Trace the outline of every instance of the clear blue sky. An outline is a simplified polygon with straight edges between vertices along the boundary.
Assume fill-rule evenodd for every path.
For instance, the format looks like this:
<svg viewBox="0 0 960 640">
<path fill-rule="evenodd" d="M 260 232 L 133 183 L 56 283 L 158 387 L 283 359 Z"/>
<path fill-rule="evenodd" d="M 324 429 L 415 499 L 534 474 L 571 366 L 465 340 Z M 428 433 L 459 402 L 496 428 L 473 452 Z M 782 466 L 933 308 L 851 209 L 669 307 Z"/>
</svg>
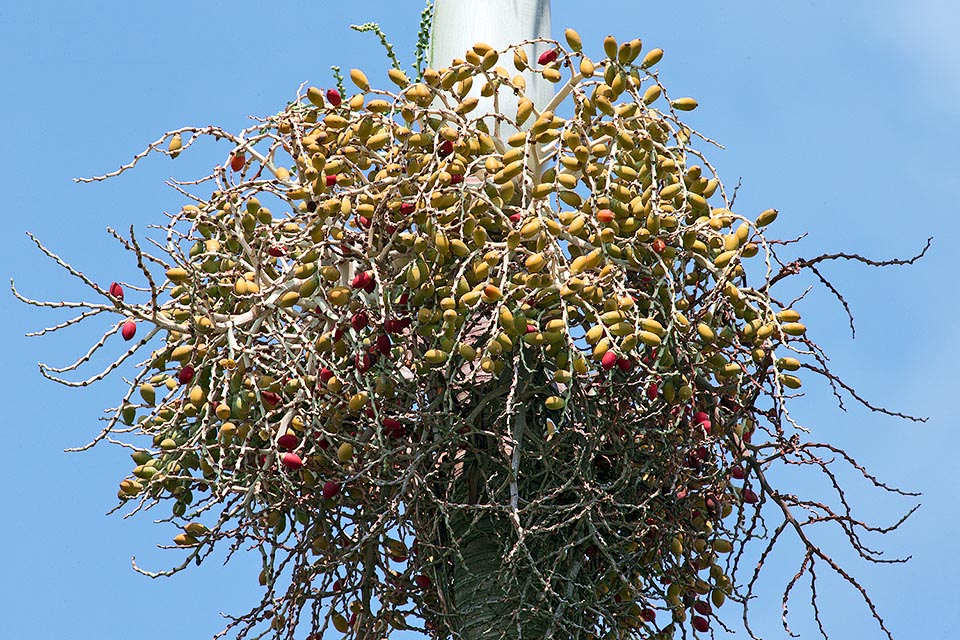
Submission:
<svg viewBox="0 0 960 640">
<path fill-rule="evenodd" d="M 910 255 L 936 236 L 929 258 L 912 267 L 881 271 L 841 263 L 825 268 L 858 314 L 857 339 L 851 340 L 840 306 L 820 292 L 800 306 L 813 336 L 832 355 L 834 368 L 869 398 L 931 419 L 923 426 L 869 414 L 850 403 L 848 413 L 838 411 L 825 386 L 809 380 L 796 414 L 818 437 L 846 447 L 885 480 L 924 493 L 922 508 L 899 532 L 876 543 L 893 552 L 915 555 L 906 567 L 864 567 L 838 543 L 836 555 L 866 584 L 899 640 L 955 638 L 960 628 L 957 556 L 958 500 L 954 401 L 957 397 L 957 233 L 960 130 L 960 7 L 945 0 L 666 2 L 553 0 L 554 34 L 574 26 L 595 55 L 607 33 L 666 49 L 660 73 L 675 95 L 694 95 L 701 103 L 689 121 L 727 146 L 711 155 L 728 184 L 743 176 L 739 210 L 781 209 L 776 229 L 784 238 L 808 231 L 806 254 L 848 250 L 879 258 Z M 167 129 L 188 125 L 246 126 L 246 117 L 279 111 L 301 83 L 329 85 L 329 66 L 359 67 L 384 86 L 386 61 L 374 35 L 351 32 L 348 24 L 379 20 L 409 66 L 422 0 L 383 2 L 73 2 L 33 0 L 0 4 L 0 123 L 0 182 L 6 231 L 0 235 L 0 273 L 30 296 L 71 299 L 86 293 L 35 250 L 23 233 L 28 229 L 100 283 L 135 277 L 130 257 L 105 233 L 106 226 L 142 229 L 182 203 L 163 180 L 198 176 L 226 152 L 210 144 L 173 162 L 157 156 L 122 178 L 100 185 L 76 185 L 70 179 L 114 169 Z M 22 336 L 62 317 L 25 307 L 0 292 L 2 354 L 0 400 L 5 408 L 0 468 L 6 507 L 0 527 L 0 638 L 127 639 L 208 638 L 223 626 L 218 611 L 242 613 L 258 596 L 256 560 L 241 558 L 224 569 L 213 562 L 171 580 L 150 581 L 130 570 L 130 556 L 159 569 L 176 557 L 153 549 L 173 534 L 148 518 L 103 517 L 115 502 L 116 484 L 131 468 L 125 452 L 108 446 L 82 455 L 62 453 L 97 433 L 99 411 L 113 403 L 123 383 L 117 378 L 85 391 L 66 390 L 39 377 L 37 360 L 66 364 L 88 347 L 95 326 L 42 340 Z M 851 589 L 823 576 L 824 618 L 835 639 L 882 637 Z M 754 621 L 766 639 L 786 637 L 779 627 L 779 590 L 800 559 L 786 547 L 774 560 Z M 891 500 L 855 482 L 850 496 L 881 525 L 891 523 L 910 502 Z M 810 639 L 816 635 L 803 589 L 793 604 L 794 628 Z"/>
</svg>

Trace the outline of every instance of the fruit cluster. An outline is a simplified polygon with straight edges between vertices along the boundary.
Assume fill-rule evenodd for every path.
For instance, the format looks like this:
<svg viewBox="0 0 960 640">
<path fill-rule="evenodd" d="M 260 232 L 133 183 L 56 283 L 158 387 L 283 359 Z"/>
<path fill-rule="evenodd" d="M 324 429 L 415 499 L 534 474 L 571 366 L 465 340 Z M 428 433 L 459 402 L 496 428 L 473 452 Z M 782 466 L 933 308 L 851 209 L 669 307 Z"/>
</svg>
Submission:
<svg viewBox="0 0 960 640">
<path fill-rule="evenodd" d="M 466 553 L 493 553 L 480 580 L 497 583 L 507 623 L 549 634 L 557 623 L 572 637 L 672 637 L 684 627 L 707 633 L 719 607 L 738 592 L 731 571 L 758 525 L 756 511 L 768 497 L 787 513 L 788 504 L 772 493 L 757 460 L 758 438 L 787 446 L 784 401 L 800 384 L 801 355 L 818 355 L 797 312 L 771 298 L 770 247 L 763 233 L 778 211 L 738 214 L 696 140 L 710 142 L 678 119 L 698 105 L 692 98 L 670 99 L 655 69 L 664 51 L 607 37 L 599 61 L 585 56 L 579 36 L 571 29 L 532 64 L 525 54 L 530 41 L 500 50 L 479 42 L 444 69 L 426 69 L 417 82 L 390 68 L 394 91 L 375 89 L 359 69 L 348 74 L 357 90 L 310 88 L 285 110 L 236 135 L 212 128 L 171 131 L 155 149 L 175 158 L 203 134 L 234 144 L 224 165 L 198 184 L 213 187 L 171 216 L 164 259 L 165 281 L 150 284 L 150 302 L 133 305 L 118 282 L 102 292 L 125 317 L 119 333 L 132 342 L 141 323 L 153 327 L 128 353 L 160 339 L 105 432 L 144 434 L 118 496 L 141 507 L 167 500 L 181 529 L 173 543 L 191 550 L 181 569 L 222 543 L 234 550 L 251 541 L 265 549 L 260 582 L 269 589 L 264 604 L 230 624 L 247 629 L 268 621 L 279 637 L 292 637 L 302 622 L 319 638 L 327 626 L 363 637 L 416 627 L 443 637 L 465 623 Z M 538 107 L 525 95 L 527 73 L 559 85 L 554 100 Z M 498 96 L 517 95 L 517 111 L 500 111 Z M 477 113 L 478 94 L 493 99 L 493 113 Z M 746 265 L 755 257 L 761 280 L 748 283 Z"/>
</svg>

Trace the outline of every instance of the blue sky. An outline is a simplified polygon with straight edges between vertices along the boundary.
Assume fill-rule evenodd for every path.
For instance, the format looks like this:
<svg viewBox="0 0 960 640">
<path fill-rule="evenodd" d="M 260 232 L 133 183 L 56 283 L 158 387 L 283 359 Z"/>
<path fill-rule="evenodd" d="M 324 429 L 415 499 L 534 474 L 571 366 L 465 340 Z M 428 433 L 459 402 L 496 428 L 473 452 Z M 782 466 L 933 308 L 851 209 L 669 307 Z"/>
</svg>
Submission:
<svg viewBox="0 0 960 640">
<path fill-rule="evenodd" d="M 892 554 L 913 554 L 908 566 L 865 567 L 837 543 L 831 547 L 869 589 L 897 639 L 955 638 L 960 621 L 954 532 L 959 524 L 953 429 L 957 380 L 956 228 L 960 92 L 960 8 L 944 0 L 768 3 L 759 1 L 667 3 L 553 0 L 554 35 L 573 26 L 596 55 L 607 33 L 666 49 L 660 75 L 675 95 L 692 95 L 701 102 L 689 122 L 727 147 L 710 155 L 729 185 L 743 177 L 737 208 L 756 212 L 772 206 L 782 211 L 775 229 L 783 238 L 809 233 L 801 251 L 808 255 L 845 250 L 880 258 L 911 255 L 934 235 L 929 257 L 909 268 L 881 270 L 835 263 L 824 270 L 844 293 L 859 321 L 852 341 L 840 305 L 818 290 L 800 306 L 812 335 L 833 358 L 833 367 L 869 399 L 931 419 L 921 426 L 871 414 L 848 403 L 849 412 L 838 411 L 826 387 L 809 380 L 795 413 L 820 438 L 844 446 L 883 479 L 923 494 L 923 507 L 900 531 L 878 542 Z M 166 130 L 184 125 L 246 126 L 246 117 L 279 111 L 303 81 L 326 87 L 331 65 L 363 68 L 374 82 L 386 86 L 386 60 L 374 36 L 352 32 L 348 24 L 380 21 L 405 65 L 411 64 L 421 0 L 351 3 L 253 2 L 73 3 L 35 0 L 0 5 L 0 53 L 6 64 L 0 79 L 0 182 L 6 232 L 0 235 L 0 272 L 31 297 L 73 299 L 86 293 L 36 250 L 23 232 L 28 230 L 101 284 L 133 276 L 133 264 L 104 228 L 142 230 L 182 203 L 163 180 L 198 176 L 227 151 L 211 143 L 177 159 L 151 158 L 139 170 L 104 184 L 76 185 L 71 178 L 112 170 Z M 0 401 L 7 407 L 0 467 L 7 508 L 0 534 L 6 558 L 0 577 L 0 638 L 156 639 L 170 636 L 208 638 L 223 626 L 219 611 L 242 613 L 258 598 L 256 559 L 243 557 L 223 569 L 213 562 L 170 580 L 151 581 L 130 571 L 130 556 L 155 569 L 175 560 L 153 548 L 173 534 L 143 518 L 104 517 L 115 502 L 116 484 L 131 468 L 126 453 L 108 446 L 81 455 L 62 452 L 95 436 L 101 409 L 112 404 L 123 383 L 117 378 L 85 390 L 64 389 L 39 377 L 37 360 L 63 364 L 80 354 L 103 328 L 91 326 L 41 340 L 22 336 L 62 317 L 22 306 L 8 293 L 0 293 L 4 365 L 0 370 Z M 881 638 L 881 634 L 852 590 L 825 576 L 820 587 L 825 621 L 834 638 Z M 799 557 L 786 547 L 773 562 L 753 619 L 764 638 L 786 638 L 779 626 L 779 589 L 796 569 Z M 854 481 L 850 497 L 879 524 L 891 524 L 911 503 L 887 498 Z M 802 590 L 792 605 L 794 627 L 805 638 L 817 636 Z"/>
</svg>

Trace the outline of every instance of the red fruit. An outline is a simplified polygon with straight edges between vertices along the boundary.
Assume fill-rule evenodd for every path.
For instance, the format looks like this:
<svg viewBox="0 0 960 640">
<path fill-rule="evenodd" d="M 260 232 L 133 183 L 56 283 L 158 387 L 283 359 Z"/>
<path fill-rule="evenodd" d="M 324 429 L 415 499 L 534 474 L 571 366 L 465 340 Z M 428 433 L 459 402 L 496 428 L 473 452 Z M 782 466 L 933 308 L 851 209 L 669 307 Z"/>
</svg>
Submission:
<svg viewBox="0 0 960 640">
<path fill-rule="evenodd" d="M 124 298 L 124 292 L 122 287 L 118 283 L 114 282 L 109 286 L 109 291 L 110 295 L 117 299 L 122 301 Z"/>
<path fill-rule="evenodd" d="M 632 369 L 633 365 L 633 361 L 628 358 L 617 358 L 616 364 L 620 370 L 624 372 L 628 372 Z"/>
<path fill-rule="evenodd" d="M 439 150 L 439 154 L 441 157 L 445 157 L 449 155 L 453 152 L 454 147 L 452 142 L 448 140 L 444 140 L 441 144 Z"/>
<path fill-rule="evenodd" d="M 705 432 L 705 433 L 709 435 L 711 431 L 711 422 L 707 413 L 701 412 L 696 412 L 693 418 L 694 424 L 698 424 Z"/>
<path fill-rule="evenodd" d="M 611 351 L 607 351 L 602 357 L 601 361 L 601 365 L 604 370 L 608 370 L 612 368 L 616 365 L 617 359 L 616 354 Z"/>
<path fill-rule="evenodd" d="M 640 615 L 641 619 L 647 622 L 651 622 L 655 620 L 656 616 L 655 610 L 651 608 L 646 608 L 641 611 Z"/>
<path fill-rule="evenodd" d="M 296 435 L 287 433 L 281 436 L 278 440 L 278 446 L 283 449 L 288 449 L 288 450 L 296 448 L 298 443 L 298 439 Z"/>
<path fill-rule="evenodd" d="M 327 175 L 325 180 L 326 184 L 327 187 L 331 187 L 335 185 L 337 180 L 337 176 L 338 175 L 335 174 L 331 175 Z"/>
<path fill-rule="evenodd" d="M 734 479 L 743 480 L 746 474 L 742 467 L 737 466 L 732 468 L 731 469 L 731 475 Z"/>
<path fill-rule="evenodd" d="M 132 339 L 136 332 L 136 323 L 132 320 L 127 320 L 123 325 L 121 329 L 121 334 L 124 340 L 128 341 Z"/>
<path fill-rule="evenodd" d="M 338 326 L 333 330 L 332 338 L 333 342 L 339 341 L 343 336 L 343 327 Z"/>
<path fill-rule="evenodd" d="M 372 276 L 369 271 L 364 271 L 355 275 L 351 282 L 351 286 L 356 289 L 364 288 L 373 280 Z"/>
<path fill-rule="evenodd" d="M 450 184 L 453 185 L 459 184 L 463 182 L 463 175 L 461 174 L 451 174 L 451 177 Z"/>
<path fill-rule="evenodd" d="M 370 369 L 374 363 L 374 361 L 370 354 L 357 354 L 355 357 L 355 367 L 359 373 L 364 373 Z"/>
<path fill-rule="evenodd" d="M 427 576 L 423 574 L 419 574 L 414 578 L 414 582 L 422 589 L 426 589 L 430 587 L 433 581 Z"/>
<path fill-rule="evenodd" d="M 666 249 L 666 244 L 663 240 L 658 238 L 653 243 L 653 249 L 655 253 L 660 254 Z"/>
<path fill-rule="evenodd" d="M 369 319 L 367 313 L 361 310 L 355 313 L 351 318 L 351 325 L 354 331 L 358 332 L 365 328 L 368 324 Z"/>
<path fill-rule="evenodd" d="M 376 337 L 375 348 L 380 354 L 385 356 L 390 354 L 391 344 L 390 340 L 388 336 L 384 334 L 381 334 Z"/>
<path fill-rule="evenodd" d="M 320 439 L 318 442 L 318 446 L 319 446 L 321 450 L 326 450 L 329 448 L 330 444 L 328 440 L 324 439 Z"/>
<path fill-rule="evenodd" d="M 710 605 L 706 602 L 702 600 L 698 600 L 694 605 L 694 609 L 699 613 L 705 616 L 708 616 L 712 614 L 712 610 Z"/>
<path fill-rule="evenodd" d="M 759 498 L 753 490 L 749 489 L 744 489 L 742 493 L 743 498 L 743 502 L 747 504 L 754 504 L 758 502 Z"/>
<path fill-rule="evenodd" d="M 520 222 L 522 218 L 521 214 L 517 213 L 516 213 L 509 215 L 509 220 L 514 224 L 516 224 Z"/>
<path fill-rule="evenodd" d="M 398 333 L 400 329 L 398 325 L 398 321 L 391 319 L 387 319 L 384 323 L 383 327 L 384 331 L 388 334 L 394 333 Z"/>
<path fill-rule="evenodd" d="M 557 60 L 558 56 L 558 52 L 555 48 L 544 52 L 539 56 L 538 61 L 538 65 L 546 65 L 551 63 Z"/>
<path fill-rule="evenodd" d="M 179 372 L 177 377 L 180 384 L 186 385 L 194 379 L 195 369 L 190 365 L 185 365 Z"/>
<path fill-rule="evenodd" d="M 609 209 L 602 209 L 597 213 L 597 217 L 598 221 L 604 223 L 608 223 L 614 220 L 615 216 L 613 212 Z"/>
<path fill-rule="evenodd" d="M 402 215 L 407 215 L 412 214 L 415 210 L 415 204 L 406 202 L 401 204 L 399 210 Z"/>
<path fill-rule="evenodd" d="M 328 89 L 326 93 L 326 97 L 327 101 L 331 103 L 332 106 L 337 107 L 341 104 L 342 100 L 340 93 L 335 89 Z"/>
<path fill-rule="evenodd" d="M 693 616 L 691 622 L 694 629 L 700 632 L 707 632 L 709 629 L 709 622 L 707 619 L 700 616 Z"/>
<path fill-rule="evenodd" d="M 244 167 L 245 163 L 245 155 L 242 153 L 232 155 L 230 161 L 230 166 L 233 171 L 240 171 Z"/>
<path fill-rule="evenodd" d="M 322 489 L 322 494 L 324 498 L 333 498 L 339 493 L 340 489 L 340 485 L 336 482 L 330 480 L 325 483 Z"/>
<path fill-rule="evenodd" d="M 658 395 L 659 389 L 658 385 L 655 382 L 648 387 L 647 392 L 647 396 L 649 400 L 655 400 Z"/>
<path fill-rule="evenodd" d="M 272 257 L 277 258 L 285 255 L 285 251 L 282 247 L 278 246 L 273 246 L 268 249 L 268 254 Z"/>
<path fill-rule="evenodd" d="M 296 453 L 288 452 L 281 457 L 281 463 L 286 469 L 297 470 L 299 469 L 304 465 L 301 459 Z"/>
<path fill-rule="evenodd" d="M 370 219 L 366 217 L 362 216 L 357 216 L 357 220 L 359 227 L 365 229 L 369 229 L 372 223 Z"/>
<path fill-rule="evenodd" d="M 342 590 L 343 586 L 342 579 L 338 579 L 334 582 L 333 586 L 333 590 L 334 592 L 338 592 Z"/>
<path fill-rule="evenodd" d="M 270 406 L 275 406 L 279 404 L 281 397 L 276 393 L 267 391 L 263 391 L 261 395 L 265 403 Z"/>
<path fill-rule="evenodd" d="M 334 375 L 332 371 L 326 367 L 322 367 L 319 373 L 319 377 L 322 383 L 328 382 Z"/>
<path fill-rule="evenodd" d="M 395 419 L 391 418 L 384 418 L 383 423 L 383 429 L 387 436 L 391 438 L 401 438 L 407 433 L 402 423 Z"/>
</svg>

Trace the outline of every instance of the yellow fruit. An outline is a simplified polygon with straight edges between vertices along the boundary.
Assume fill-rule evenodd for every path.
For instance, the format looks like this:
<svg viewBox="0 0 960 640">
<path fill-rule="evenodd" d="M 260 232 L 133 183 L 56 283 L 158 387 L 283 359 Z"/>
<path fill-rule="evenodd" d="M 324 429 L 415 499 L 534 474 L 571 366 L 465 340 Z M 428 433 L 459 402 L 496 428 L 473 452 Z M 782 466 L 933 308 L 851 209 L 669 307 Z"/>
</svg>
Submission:
<svg viewBox="0 0 960 640">
<path fill-rule="evenodd" d="M 708 325 L 704 323 L 700 323 L 697 327 L 697 331 L 700 337 L 706 342 L 712 342 L 716 340 L 716 335 L 712 328 Z"/>
<path fill-rule="evenodd" d="M 564 34 L 567 42 L 571 49 L 576 52 L 580 52 L 582 49 L 582 41 L 580 35 L 575 30 L 567 28 Z"/>
<path fill-rule="evenodd" d="M 782 325 L 783 332 L 789 335 L 794 336 L 801 336 L 805 333 L 806 329 L 805 325 L 801 323 L 797 322 L 787 322 Z"/>
<path fill-rule="evenodd" d="M 288 291 L 281 296 L 277 301 L 277 306 L 281 308 L 288 308 L 293 306 L 298 302 L 300 297 L 298 291 Z"/>
<path fill-rule="evenodd" d="M 659 322 L 651 318 L 644 318 L 639 321 L 640 328 L 645 331 L 652 332 L 661 337 L 665 336 L 665 330 Z"/>
<path fill-rule="evenodd" d="M 656 101 L 660 97 L 662 93 L 662 88 L 658 85 L 653 85 L 646 90 L 643 96 L 643 100 L 644 104 L 649 105 Z"/>
<path fill-rule="evenodd" d="M 176 158 L 179 154 L 182 147 L 182 138 L 180 133 L 175 133 L 171 138 L 168 144 L 168 151 L 172 158 Z"/>
<path fill-rule="evenodd" d="M 324 108 L 325 104 L 324 95 L 322 90 L 316 87 L 309 87 L 307 93 L 307 97 L 310 102 L 315 106 L 319 108 Z"/>
<path fill-rule="evenodd" d="M 618 44 L 616 40 L 612 35 L 608 35 L 603 41 L 603 45 L 604 51 L 608 58 L 612 60 L 616 58 L 618 51 Z"/>
<path fill-rule="evenodd" d="M 186 270 L 181 268 L 171 268 L 166 271 L 166 276 L 170 281 L 179 283 L 184 281 L 188 278 L 188 274 Z"/>
<path fill-rule="evenodd" d="M 438 349 L 428 349 L 424 355 L 425 360 L 432 365 L 439 365 L 444 363 L 447 361 L 448 355 L 445 351 Z"/>
<path fill-rule="evenodd" d="M 654 347 L 658 346 L 662 343 L 660 336 L 655 333 L 650 331 L 646 331 L 642 330 L 637 334 L 640 341 L 644 344 L 648 346 Z"/>
<path fill-rule="evenodd" d="M 197 544 L 197 540 L 192 536 L 186 533 L 182 533 L 175 536 L 173 540 L 176 545 L 181 546 L 192 546 Z"/>
<path fill-rule="evenodd" d="M 337 454 L 338 459 L 341 463 L 345 463 L 349 461 L 353 457 L 354 453 L 354 449 L 352 444 L 345 442 L 338 447 Z"/>
<path fill-rule="evenodd" d="M 802 381 L 796 376 L 786 374 L 781 376 L 781 380 L 783 385 L 791 389 L 799 389 L 802 385 Z"/>
<path fill-rule="evenodd" d="M 778 211 L 775 209 L 767 209 L 760 214 L 757 219 L 755 223 L 757 227 L 762 227 L 768 225 L 774 221 L 778 215 Z"/>
<path fill-rule="evenodd" d="M 646 69 L 655 65 L 662 59 L 664 51 L 660 48 L 655 48 L 647 53 L 641 64 L 641 69 Z"/>
<path fill-rule="evenodd" d="M 139 389 L 140 394 L 145 403 L 152 406 L 155 402 L 156 393 L 154 387 L 148 383 L 143 383 Z"/>
<path fill-rule="evenodd" d="M 581 75 L 587 78 L 592 77 L 595 71 L 595 66 L 593 62 L 588 58 L 584 57 L 581 61 L 579 66 Z"/>
<path fill-rule="evenodd" d="M 798 359 L 791 357 L 784 357 L 777 359 L 776 364 L 777 368 L 782 370 L 789 371 L 795 371 L 799 369 L 801 365 L 800 361 Z"/>
<path fill-rule="evenodd" d="M 564 408 L 566 404 L 566 402 L 562 397 L 558 396 L 551 396 L 546 399 L 545 404 L 546 407 L 551 410 L 560 410 Z"/>
<path fill-rule="evenodd" d="M 353 83 L 362 91 L 368 91 L 370 87 L 368 80 L 364 73 L 358 69 L 351 69 L 350 73 L 350 77 Z"/>
<path fill-rule="evenodd" d="M 730 553 L 733 548 L 732 544 L 728 541 L 724 539 L 717 539 L 713 541 L 712 546 L 713 550 L 719 553 Z"/>
<path fill-rule="evenodd" d="M 405 88 L 409 85 L 409 81 L 406 75 L 399 69 L 392 68 L 388 70 L 388 76 L 392 82 L 393 82 L 401 88 Z"/>
<path fill-rule="evenodd" d="M 340 632 L 345 634 L 349 632 L 350 628 L 347 620 L 342 615 L 338 613 L 334 613 L 331 617 L 332 624 L 336 630 Z"/>
<path fill-rule="evenodd" d="M 689 97 L 684 97 L 671 101 L 671 105 L 676 109 L 682 111 L 693 111 L 698 105 L 697 101 L 693 98 Z"/>
<path fill-rule="evenodd" d="M 356 412 L 363 408 L 367 403 L 369 399 L 369 396 L 367 392 L 359 392 L 350 398 L 349 405 L 350 410 Z"/>
<path fill-rule="evenodd" d="M 799 312 L 791 309 L 788 309 L 780 312 L 775 315 L 777 319 L 782 322 L 798 322 L 801 316 L 800 316 Z"/>
</svg>

